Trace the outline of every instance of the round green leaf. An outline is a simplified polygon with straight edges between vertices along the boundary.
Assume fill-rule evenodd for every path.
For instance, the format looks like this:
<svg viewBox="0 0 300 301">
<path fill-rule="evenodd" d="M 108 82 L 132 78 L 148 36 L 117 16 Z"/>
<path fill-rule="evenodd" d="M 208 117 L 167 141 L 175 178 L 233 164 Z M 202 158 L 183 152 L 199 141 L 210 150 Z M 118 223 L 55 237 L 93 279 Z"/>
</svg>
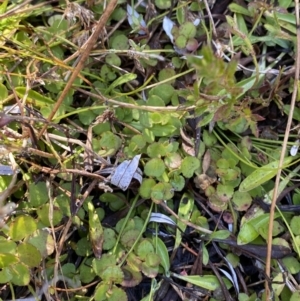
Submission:
<svg viewBox="0 0 300 301">
<path fill-rule="evenodd" d="M 9 283 L 7 282 L 11 281 L 12 277 L 12 275 L 9 268 L 3 268 L 0 272 L 0 283 Z"/>
<path fill-rule="evenodd" d="M 38 267 L 42 258 L 41 255 L 41 254 L 37 248 L 29 243 L 22 243 L 18 245 L 17 251 L 20 261 L 24 264 L 31 268 L 36 267 Z"/>
<path fill-rule="evenodd" d="M 108 266 L 103 272 L 101 276 L 101 279 L 102 277 L 103 281 L 108 282 L 120 283 L 122 282 L 124 278 L 124 274 L 121 268 L 117 266 Z"/>
<path fill-rule="evenodd" d="M 38 182 L 37 184 L 33 183 L 32 182 L 29 186 L 29 204 L 34 208 L 38 208 L 36 207 L 40 206 L 48 201 L 48 193 L 45 182 Z"/>
<path fill-rule="evenodd" d="M 92 265 L 92 258 L 87 258 L 87 260 L 84 260 L 80 266 L 79 269 L 80 280 L 84 283 L 89 283 L 93 281 L 93 280 L 96 276 L 91 265 Z"/>
<path fill-rule="evenodd" d="M 21 286 L 25 286 L 29 284 L 30 280 L 30 269 L 25 265 L 21 263 L 18 263 L 13 266 L 9 267 L 10 272 L 12 276 L 12 278 L 11 282 L 16 285 Z"/>
<path fill-rule="evenodd" d="M 235 191 L 232 200 L 233 204 L 234 203 L 236 210 L 241 211 L 245 211 L 251 206 L 252 202 L 252 198 L 249 193 L 245 192 Z"/>
<path fill-rule="evenodd" d="M 95 290 L 94 300 L 97 301 L 105 301 L 107 300 L 107 296 L 106 294 L 109 289 L 110 289 L 110 285 L 106 283 L 100 283 Z"/>
<path fill-rule="evenodd" d="M 116 241 L 116 235 L 113 229 L 105 228 L 104 229 L 103 233 L 104 237 L 103 248 L 103 250 L 108 250 L 112 249 L 115 245 Z"/>
<path fill-rule="evenodd" d="M 140 232 L 141 231 L 135 230 L 127 230 L 121 237 L 121 242 L 123 245 L 124 246 L 128 248 L 132 247 L 132 245 L 136 242 L 136 238 L 139 236 Z"/>
<path fill-rule="evenodd" d="M 155 3 L 156 7 L 163 10 L 163 9 L 167 9 L 171 7 L 172 3 L 172 1 L 170 0 L 155 0 Z"/>
<path fill-rule="evenodd" d="M 155 158 L 150 160 L 145 164 L 144 171 L 145 175 L 149 176 L 158 177 L 162 176 L 165 171 L 165 166 L 164 161 L 158 158 Z"/>
<path fill-rule="evenodd" d="M 189 178 L 191 178 L 196 170 L 200 167 L 200 162 L 198 158 L 190 156 L 186 156 L 183 160 L 181 166 L 181 171 L 184 177 Z"/>
<path fill-rule="evenodd" d="M 150 198 L 152 189 L 156 184 L 155 180 L 151 179 L 144 179 L 140 187 L 139 188 L 139 193 L 141 197 L 145 199 L 149 199 Z"/>
<path fill-rule="evenodd" d="M 209 131 L 205 130 L 203 132 L 203 138 L 202 136 L 203 141 L 206 146 L 211 147 L 216 144 L 217 140 L 216 136 L 212 133 L 209 133 Z"/>
<path fill-rule="evenodd" d="M 148 256 L 150 253 L 154 253 L 154 248 L 152 244 L 148 239 L 143 239 L 145 240 L 140 241 L 137 247 L 137 253 L 140 259 L 145 260 Z"/>
<path fill-rule="evenodd" d="M 180 49 L 186 48 L 185 47 L 187 43 L 187 37 L 183 35 L 179 35 L 175 40 L 175 45 Z"/>
<path fill-rule="evenodd" d="M 80 122 L 84 125 L 89 125 L 95 120 L 96 116 L 93 111 L 83 111 L 78 114 Z"/>
<path fill-rule="evenodd" d="M 113 134 L 113 133 L 109 131 L 103 133 L 99 143 L 101 147 L 102 150 L 99 151 L 99 154 L 103 156 L 114 155 L 119 149 L 121 147 L 122 141 L 118 136 Z"/>
<path fill-rule="evenodd" d="M 113 65 L 119 67 L 121 66 L 121 60 L 118 55 L 117 55 L 113 53 L 109 54 L 105 57 L 105 62 L 111 65 Z"/>
<path fill-rule="evenodd" d="M 18 263 L 18 259 L 16 255 L 7 253 L 0 253 L 0 268 L 8 267 L 9 266 L 16 263 L 17 261 Z"/>
<path fill-rule="evenodd" d="M 180 175 L 174 175 L 174 177 L 170 179 L 170 183 L 175 191 L 182 191 L 182 189 L 183 189 L 185 185 L 185 181 L 183 177 Z"/>
<path fill-rule="evenodd" d="M 142 135 L 136 135 L 131 138 L 131 143 L 133 143 L 133 145 L 139 149 L 141 149 L 145 147 L 147 142 L 144 136 Z"/>
<path fill-rule="evenodd" d="M 168 104 L 175 91 L 175 90 L 171 84 L 167 83 L 163 84 L 161 84 L 153 88 L 149 91 L 149 95 L 156 95 L 160 97 L 164 102 L 166 104 Z"/>
<path fill-rule="evenodd" d="M 287 269 L 289 273 L 294 274 L 295 274 L 299 273 L 300 269 L 300 264 L 298 260 L 294 257 L 284 257 L 282 260 L 284 265 Z"/>
<path fill-rule="evenodd" d="M 164 161 L 166 165 L 169 169 L 176 169 L 180 168 L 182 161 L 182 160 L 181 156 L 177 153 L 170 153 L 165 157 Z"/>
<path fill-rule="evenodd" d="M 150 106 L 155 106 L 164 107 L 165 105 L 165 104 L 162 98 L 157 95 L 152 95 L 148 98 L 147 103 L 147 105 Z"/>
<path fill-rule="evenodd" d="M 22 239 L 31 234 L 36 230 L 37 230 L 37 223 L 32 217 L 24 215 L 20 216 L 19 216 L 10 224 L 9 229 L 9 235 L 13 240 L 17 241 Z"/>
<path fill-rule="evenodd" d="M 15 254 L 17 246 L 18 245 L 14 242 L 10 240 L 5 239 L 4 237 L 0 237 L 0 247 L 1 253 L 8 253 Z"/>
<path fill-rule="evenodd" d="M 172 68 L 164 68 L 166 69 L 162 69 L 159 73 L 158 77 L 160 82 L 165 80 L 169 80 L 168 84 L 169 83 L 171 83 L 175 81 L 175 79 L 171 81 L 170 82 L 170 78 L 174 77 L 176 74 L 175 70 Z"/>
<path fill-rule="evenodd" d="M 125 291 L 121 288 L 114 286 L 112 288 L 108 290 L 107 295 L 107 300 L 110 301 L 127 301 L 128 299 Z"/>
<path fill-rule="evenodd" d="M 300 292 L 298 291 L 294 292 L 293 292 L 291 297 L 289 301 L 296 301 L 300 300 Z"/>
<path fill-rule="evenodd" d="M 300 235 L 300 216 L 294 216 L 291 221 L 290 226 L 292 231 L 294 235 Z"/>
<path fill-rule="evenodd" d="M 162 201 L 163 200 L 167 200 L 171 199 L 174 195 L 174 190 L 170 183 L 169 183 L 162 182 L 157 184 L 152 188 L 151 195 L 151 199 L 156 202 Z"/>
<path fill-rule="evenodd" d="M 116 34 L 111 40 L 111 48 L 119 50 L 126 50 L 129 48 L 128 37 L 122 34 Z"/>
<path fill-rule="evenodd" d="M 96 274 L 101 277 L 102 273 L 110 266 L 114 266 L 117 264 L 115 256 L 107 253 L 102 255 L 101 259 L 93 259 L 92 264 L 93 269 Z"/>
<path fill-rule="evenodd" d="M 147 155 L 148 153 L 149 157 L 154 158 L 165 156 L 167 152 L 166 146 L 162 143 L 156 142 L 148 146 L 147 151 Z"/>
<path fill-rule="evenodd" d="M 145 264 L 150 267 L 157 267 L 160 263 L 161 260 L 160 259 L 159 255 L 158 255 L 154 253 L 150 253 L 152 254 L 148 254 L 148 256 L 146 256 L 145 260 Z"/>
<path fill-rule="evenodd" d="M 86 237 L 84 237 L 78 241 L 76 246 L 75 249 L 76 254 L 83 257 L 88 256 L 92 254 L 92 247 L 90 241 L 88 241 Z"/>
<path fill-rule="evenodd" d="M 195 25 L 191 22 L 184 22 L 179 28 L 179 33 L 189 39 L 190 38 L 194 38 L 196 34 L 196 29 Z"/>
<path fill-rule="evenodd" d="M 51 211 L 52 211 L 51 215 L 51 223 L 49 219 L 50 217 L 50 204 L 46 204 L 37 209 L 37 214 L 39 218 L 40 221 L 46 226 L 52 226 L 50 225 L 56 226 L 61 220 L 63 216 L 61 211 L 60 208 L 54 205 Z"/>
</svg>

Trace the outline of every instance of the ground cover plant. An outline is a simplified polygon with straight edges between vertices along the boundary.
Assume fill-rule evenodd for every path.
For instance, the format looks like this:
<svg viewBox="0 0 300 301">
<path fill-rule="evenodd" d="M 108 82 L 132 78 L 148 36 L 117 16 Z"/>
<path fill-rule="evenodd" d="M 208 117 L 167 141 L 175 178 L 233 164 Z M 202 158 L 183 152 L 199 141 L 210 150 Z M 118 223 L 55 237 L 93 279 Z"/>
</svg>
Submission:
<svg viewBox="0 0 300 301">
<path fill-rule="evenodd" d="M 300 251 L 299 128 L 300 113 L 298 90 L 299 58 L 298 1 L 203 1 L 193 0 L 115 1 L 4 1 L 0 4 L 0 134 L 1 138 L 0 191 L 0 298 L 4 300 L 205 300 L 273 300 L 299 300 Z"/>
</svg>

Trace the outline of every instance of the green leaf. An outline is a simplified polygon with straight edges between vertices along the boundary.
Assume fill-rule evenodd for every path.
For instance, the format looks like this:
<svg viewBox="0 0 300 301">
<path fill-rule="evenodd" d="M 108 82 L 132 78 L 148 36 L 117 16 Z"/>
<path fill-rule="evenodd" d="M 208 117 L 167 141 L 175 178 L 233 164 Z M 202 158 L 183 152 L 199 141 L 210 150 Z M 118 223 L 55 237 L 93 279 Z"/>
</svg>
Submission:
<svg viewBox="0 0 300 301">
<path fill-rule="evenodd" d="M 94 297 L 95 301 L 106 301 L 107 299 L 107 298 L 106 294 L 109 289 L 110 289 L 110 285 L 106 283 L 100 283 L 95 290 L 95 294 Z"/>
<path fill-rule="evenodd" d="M 92 266 L 94 271 L 97 275 L 101 277 L 102 273 L 110 266 L 113 266 L 117 264 L 115 256 L 111 254 L 106 253 L 100 258 L 102 259 L 97 259 L 95 258 L 92 262 Z"/>
<path fill-rule="evenodd" d="M 3 1 L 3 2 L 0 7 L 0 12 L 2 15 L 5 11 L 6 13 L 7 8 L 8 0 L 7 0 Z"/>
<path fill-rule="evenodd" d="M 48 201 L 48 194 L 45 182 L 38 182 L 37 184 L 33 183 L 32 182 L 29 186 L 29 204 L 32 206 L 30 207 L 36 208 L 44 204 Z"/>
<path fill-rule="evenodd" d="M 190 220 L 194 205 L 194 198 L 190 195 L 186 193 L 184 193 L 180 201 L 178 212 L 178 215 L 179 219 L 177 219 L 177 223 L 176 236 L 174 245 L 174 249 L 178 248 L 181 242 L 182 238 L 182 233 L 184 233 L 187 227 L 186 223 L 183 223 L 182 220 L 189 221 L 191 221 Z"/>
<path fill-rule="evenodd" d="M 8 283 L 10 280 L 11 282 L 12 276 L 9 268 L 3 268 L 0 272 L 0 283 Z"/>
<path fill-rule="evenodd" d="M 42 107 L 50 105 L 52 105 L 55 103 L 52 99 L 45 96 L 33 90 L 29 90 L 28 92 L 27 99 L 26 97 L 27 102 L 31 103 L 36 106 L 38 107 Z M 27 89 L 24 87 L 16 87 L 15 90 L 19 97 L 23 98 L 27 93 Z"/>
<path fill-rule="evenodd" d="M 164 268 L 165 274 L 167 274 L 169 273 L 170 265 L 170 259 L 167 248 L 164 242 L 158 237 L 154 237 L 153 240 L 153 244 L 156 246 L 157 250 L 157 254 L 159 254 L 161 260 L 160 265 Z"/>
<path fill-rule="evenodd" d="M 24 264 L 31 268 L 36 267 L 38 267 L 42 258 L 40 253 L 38 249 L 34 246 L 29 243 L 21 243 L 20 245 L 19 243 L 17 250 L 19 258 L 20 261 Z"/>
<path fill-rule="evenodd" d="M 137 246 L 137 255 L 138 255 L 140 259 L 144 260 L 148 257 L 150 253 L 154 253 L 154 248 L 152 242 L 147 239 L 143 239 L 142 242 L 141 240 Z"/>
<path fill-rule="evenodd" d="M 162 182 L 160 183 L 159 183 L 154 186 L 153 187 L 151 193 L 151 199 L 155 202 L 164 201 L 162 200 L 167 200 L 171 199 L 174 195 L 174 191 L 170 183 Z"/>
<path fill-rule="evenodd" d="M 167 9 L 171 8 L 172 2 L 171 0 L 155 0 L 155 4 L 157 8 L 158 6 L 158 8 L 164 10 L 162 9 Z"/>
<path fill-rule="evenodd" d="M 9 268 L 12 275 L 12 279 L 11 282 L 16 285 L 19 286 L 24 286 L 29 284 L 30 280 L 30 270 L 28 267 L 21 263 L 20 263 L 10 267 Z"/>
<path fill-rule="evenodd" d="M 238 235 L 237 240 L 238 245 L 242 245 L 247 244 L 251 242 L 259 236 L 259 234 L 257 230 L 249 223 L 245 223 L 240 230 Z"/>
<path fill-rule="evenodd" d="M 191 22 L 184 22 L 179 28 L 179 33 L 187 38 L 194 38 L 196 34 L 196 29 L 195 25 Z"/>
<path fill-rule="evenodd" d="M 0 237 L 0 247 L 1 253 L 9 253 L 14 254 L 16 250 L 17 244 L 14 242 L 3 237 Z"/>
<path fill-rule="evenodd" d="M 141 197 L 145 199 L 149 199 L 150 198 L 152 189 L 156 184 L 155 180 L 150 178 L 151 179 L 144 179 L 139 189 L 139 193 Z"/>
<path fill-rule="evenodd" d="M 79 268 L 80 280 L 84 283 L 91 283 L 94 279 L 96 276 L 96 275 L 93 270 L 91 266 L 92 264 L 92 258 L 88 258 L 84 260 L 83 261 Z"/>
<path fill-rule="evenodd" d="M 140 235 L 140 231 L 138 230 L 128 230 L 130 231 L 126 231 L 121 237 L 121 241 L 122 245 L 128 248 L 131 248 L 136 242 L 137 237 Z"/>
<path fill-rule="evenodd" d="M 162 176 L 165 171 L 165 166 L 164 161 L 158 158 L 153 158 L 147 162 L 144 168 L 144 171 L 145 175 L 149 176 L 158 177 Z"/>
<path fill-rule="evenodd" d="M 2 101 L 7 98 L 8 94 L 8 91 L 6 87 L 1 83 L 0 84 L 0 101 Z"/>
<path fill-rule="evenodd" d="M 284 257 L 282 260 L 284 265 L 287 269 L 289 273 L 294 274 L 295 274 L 299 273 L 300 269 L 300 264 L 298 260 L 294 257 Z"/>
<path fill-rule="evenodd" d="M 0 253 L 0 268 L 8 267 L 9 266 L 13 264 L 18 262 L 18 260 L 17 256 L 12 254 L 6 253 Z"/>
<path fill-rule="evenodd" d="M 240 185 L 239 191 L 242 192 L 246 192 L 251 190 L 263 184 L 274 177 L 277 174 L 278 170 L 279 160 L 277 160 L 259 168 L 254 171 L 245 179 L 244 179 Z M 285 167 L 295 160 L 295 157 L 286 157 L 283 162 L 283 167 Z"/>
<path fill-rule="evenodd" d="M 294 291 L 289 301 L 296 301 L 300 300 L 300 292 L 298 291 L 295 292 Z"/>
<path fill-rule="evenodd" d="M 174 135 L 177 131 L 178 130 L 176 126 L 174 126 L 171 122 L 165 125 L 159 124 L 154 124 L 151 128 L 151 130 L 156 137 L 163 137 L 170 136 Z"/>
<path fill-rule="evenodd" d="M 294 235 L 300 235 L 300 216 L 294 216 L 291 221 L 290 224 L 291 229 Z"/>
<path fill-rule="evenodd" d="M 232 201 L 237 211 L 245 211 L 249 208 L 252 203 L 252 198 L 249 193 L 245 192 L 235 191 L 233 195 Z"/>
<path fill-rule="evenodd" d="M 107 94 L 111 91 L 116 87 L 122 85 L 135 79 L 136 79 L 137 75 L 136 74 L 128 73 L 127 74 L 123 74 L 123 75 L 119 77 L 113 82 L 111 84 L 107 89 L 105 92 L 105 94 Z"/>
<path fill-rule="evenodd" d="M 9 230 L 9 235 L 12 239 L 16 241 L 20 240 L 33 233 L 37 228 L 37 223 L 31 216 L 21 215 L 16 218 L 10 225 Z"/>
<path fill-rule="evenodd" d="M 207 249 L 205 245 L 203 243 L 202 250 L 202 255 L 203 253 L 202 257 L 202 261 L 204 265 L 207 265 L 209 263 L 209 259 L 210 257 Z"/>
<path fill-rule="evenodd" d="M 80 122 L 84 125 L 90 125 L 95 119 L 97 115 L 92 111 L 83 111 L 78 114 Z"/>
<path fill-rule="evenodd" d="M 241 14 L 248 16 L 252 16 L 250 11 L 246 8 L 235 3 L 231 3 L 228 7 L 231 11 L 231 12 Z"/>
<path fill-rule="evenodd" d="M 59 207 L 54 205 L 53 205 L 51 210 L 52 212 L 50 217 L 50 204 L 45 204 L 38 208 L 37 210 L 37 214 L 39 218 L 40 221 L 46 226 L 51 226 L 51 225 L 55 226 L 61 222 L 63 216 L 61 211 Z M 51 220 L 50 222 L 50 218 L 51 216 Z"/>
<path fill-rule="evenodd" d="M 110 266 L 106 268 L 101 275 L 101 279 L 102 277 L 103 281 L 108 282 L 120 283 L 122 282 L 124 278 L 124 274 L 120 267 L 116 266 Z"/>
<path fill-rule="evenodd" d="M 174 177 L 170 179 L 170 183 L 172 186 L 175 192 L 176 191 L 180 191 L 184 188 L 185 184 L 185 178 L 180 175 L 178 175 L 174 174 Z"/>
<path fill-rule="evenodd" d="M 167 153 L 167 148 L 165 144 L 157 142 L 152 143 L 154 144 L 149 145 L 147 149 L 147 154 L 150 156 L 148 157 L 155 158 L 165 156 Z"/>
<path fill-rule="evenodd" d="M 229 232 L 231 231 L 225 230 L 218 230 L 220 231 L 216 231 L 211 234 L 210 233 L 210 237 L 209 235 L 210 239 L 225 239 L 229 237 L 231 233 Z"/>
<path fill-rule="evenodd" d="M 179 279 L 186 281 L 190 283 L 208 290 L 213 291 L 219 288 L 220 288 L 220 284 L 216 276 L 212 275 L 206 275 L 202 276 L 194 275 L 188 276 L 184 276 L 173 273 L 171 275 Z M 223 278 L 224 283 L 226 286 L 229 290 L 232 286 L 231 282 L 227 279 Z"/>
<path fill-rule="evenodd" d="M 122 140 L 116 135 L 115 136 L 112 132 L 108 131 L 109 132 L 104 132 L 101 136 L 99 143 L 101 147 L 101 149 L 98 153 L 102 156 L 111 156 L 115 154 L 120 148 L 122 144 Z"/>
<path fill-rule="evenodd" d="M 296 107 L 295 107 L 293 111 L 293 119 L 298 120 L 296 121 L 300 121 L 300 108 Z M 289 115 L 291 107 L 290 105 L 284 105 L 284 108 L 283 106 L 285 114 Z"/>
<path fill-rule="evenodd" d="M 198 158 L 190 156 L 186 156 L 183 160 L 181 166 L 181 171 L 184 177 L 189 178 L 191 178 L 196 170 L 200 167 L 200 162 Z"/>
</svg>

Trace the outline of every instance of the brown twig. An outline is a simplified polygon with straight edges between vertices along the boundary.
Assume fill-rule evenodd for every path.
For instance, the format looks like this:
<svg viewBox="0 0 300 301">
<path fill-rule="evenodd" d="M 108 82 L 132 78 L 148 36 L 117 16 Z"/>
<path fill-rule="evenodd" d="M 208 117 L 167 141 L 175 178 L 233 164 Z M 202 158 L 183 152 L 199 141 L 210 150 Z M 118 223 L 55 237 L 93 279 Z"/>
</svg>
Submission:
<svg viewBox="0 0 300 301">
<path fill-rule="evenodd" d="M 280 181 L 281 172 L 286 151 L 287 145 L 288 140 L 291 127 L 296 99 L 297 99 L 299 78 L 300 62 L 300 37 L 299 6 L 299 1 L 297 0 L 295 3 L 296 25 L 297 31 L 297 41 L 295 53 L 296 53 L 295 64 L 295 70 L 294 87 L 291 100 L 290 111 L 288 118 L 284 139 L 281 153 L 278 171 L 276 176 L 275 185 L 273 193 L 271 206 L 270 211 L 270 217 L 268 233 L 267 249 L 266 266 L 265 270 L 267 278 L 271 277 L 270 276 L 271 263 L 272 243 L 272 237 L 274 216 L 279 185 Z M 270 290 L 268 280 L 265 281 L 266 300 L 270 300 Z"/>
<path fill-rule="evenodd" d="M 103 13 L 94 31 L 82 50 L 80 59 L 77 65 L 74 69 L 70 78 L 61 94 L 56 103 L 52 111 L 47 119 L 48 122 L 51 121 L 55 114 L 58 110 L 71 87 L 72 87 L 73 83 L 84 66 L 85 62 L 89 56 L 90 53 L 98 38 L 106 24 L 108 19 L 114 10 L 117 4 L 117 0 L 111 0 L 108 4 L 106 9 Z M 43 134 L 47 128 L 48 124 L 45 124 L 38 136 L 39 139 Z"/>
</svg>

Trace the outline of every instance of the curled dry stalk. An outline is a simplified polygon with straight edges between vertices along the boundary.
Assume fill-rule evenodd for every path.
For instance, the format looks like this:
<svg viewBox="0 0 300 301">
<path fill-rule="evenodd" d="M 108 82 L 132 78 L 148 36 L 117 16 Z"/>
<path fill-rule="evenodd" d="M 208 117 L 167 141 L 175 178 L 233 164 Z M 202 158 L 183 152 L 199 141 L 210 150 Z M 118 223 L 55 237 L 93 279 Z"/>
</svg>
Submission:
<svg viewBox="0 0 300 301">
<path fill-rule="evenodd" d="M 295 70 L 294 85 L 289 114 L 286 129 L 280 157 L 279 166 L 278 171 L 276 176 L 275 185 L 273 192 L 272 201 L 270 211 L 270 219 L 268 231 L 268 239 L 267 241 L 268 245 L 267 251 L 266 266 L 265 270 L 267 278 L 268 279 L 270 278 L 272 243 L 272 237 L 274 217 L 277 197 L 278 193 L 279 186 L 282 167 L 287 147 L 288 139 L 291 127 L 295 105 L 297 99 L 299 78 L 300 62 L 300 34 L 299 5 L 299 1 L 297 0 L 295 2 L 296 25 L 297 31 L 297 42 L 296 47 Z M 268 281 L 267 279 L 265 282 L 266 300 L 270 300 L 270 290 Z"/>
</svg>

